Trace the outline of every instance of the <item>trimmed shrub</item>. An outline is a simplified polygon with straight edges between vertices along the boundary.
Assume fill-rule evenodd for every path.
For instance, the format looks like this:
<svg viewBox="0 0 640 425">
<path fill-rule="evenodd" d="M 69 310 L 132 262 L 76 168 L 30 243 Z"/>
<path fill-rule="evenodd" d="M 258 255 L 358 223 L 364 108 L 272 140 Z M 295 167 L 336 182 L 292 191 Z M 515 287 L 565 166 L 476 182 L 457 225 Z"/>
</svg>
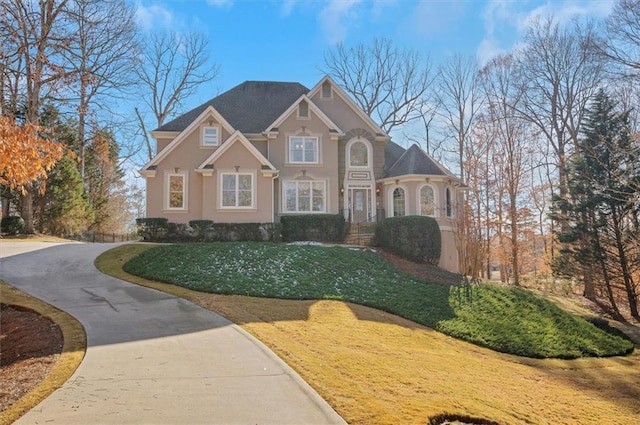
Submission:
<svg viewBox="0 0 640 425">
<path fill-rule="evenodd" d="M 340 214 L 308 214 L 306 215 L 285 216 L 281 217 L 282 229 L 282 237 L 285 242 L 302 241 L 335 242 L 343 242 L 346 235 L 346 228 L 344 216 Z"/>
<path fill-rule="evenodd" d="M 6 216 L 8 217 L 3 217 L 0 223 L 0 228 L 3 233 L 7 233 L 13 235 L 23 232 L 25 225 L 24 220 L 19 216 Z"/>
<path fill-rule="evenodd" d="M 395 254 L 407 259 L 414 261 L 433 265 L 437 265 L 439 261 L 441 253 L 441 235 L 439 226 L 436 220 L 431 217 L 419 216 L 408 216 L 404 217 L 395 217 L 383 219 L 377 224 L 375 236 L 377 244 Z"/>
<path fill-rule="evenodd" d="M 166 237 L 168 232 L 168 219 L 164 218 L 137 218 L 136 221 L 138 235 L 143 238 L 144 241 L 158 241 Z"/>
<path fill-rule="evenodd" d="M 205 234 L 205 241 L 212 241 L 231 242 L 236 241 L 257 241 L 255 242 L 279 241 L 281 237 L 281 226 L 277 223 L 215 223 L 208 228 Z"/>
<path fill-rule="evenodd" d="M 189 220 L 189 225 L 195 232 L 197 238 L 201 240 L 205 240 L 207 234 L 215 223 L 211 220 Z"/>
</svg>

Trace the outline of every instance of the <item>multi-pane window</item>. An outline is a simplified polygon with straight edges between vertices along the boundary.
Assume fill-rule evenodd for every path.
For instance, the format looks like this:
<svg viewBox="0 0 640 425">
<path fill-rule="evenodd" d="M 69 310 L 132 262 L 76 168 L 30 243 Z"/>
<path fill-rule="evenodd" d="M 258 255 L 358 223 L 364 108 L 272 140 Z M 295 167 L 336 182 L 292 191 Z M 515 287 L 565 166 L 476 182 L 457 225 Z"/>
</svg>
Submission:
<svg viewBox="0 0 640 425">
<path fill-rule="evenodd" d="M 365 143 L 361 142 L 355 142 L 350 146 L 349 154 L 350 166 L 355 167 L 366 167 L 369 165 L 368 156 L 368 149 Z"/>
<path fill-rule="evenodd" d="M 185 209 L 185 175 L 181 174 L 170 174 L 167 181 L 168 185 L 167 186 L 168 191 L 167 194 L 167 205 L 168 209 Z"/>
<path fill-rule="evenodd" d="M 219 143 L 219 127 L 203 127 L 203 140 L 202 144 L 205 146 L 217 146 Z"/>
<path fill-rule="evenodd" d="M 393 191 L 393 213 L 394 217 L 406 216 L 405 199 L 405 192 L 403 188 L 399 187 Z"/>
<path fill-rule="evenodd" d="M 284 212 L 306 212 L 321 213 L 326 211 L 326 182 L 322 181 L 283 181 L 283 208 Z"/>
<path fill-rule="evenodd" d="M 313 137 L 296 136 L 294 137 L 290 137 L 289 142 L 289 162 L 294 163 L 318 163 L 318 137 Z"/>
<path fill-rule="evenodd" d="M 434 189 L 430 186 L 424 185 L 420 190 L 420 214 L 426 216 L 435 216 L 435 202 Z"/>
<path fill-rule="evenodd" d="M 222 199 L 221 206 L 224 208 L 251 208 L 253 205 L 253 174 L 233 173 L 235 174 L 222 174 Z"/>
</svg>

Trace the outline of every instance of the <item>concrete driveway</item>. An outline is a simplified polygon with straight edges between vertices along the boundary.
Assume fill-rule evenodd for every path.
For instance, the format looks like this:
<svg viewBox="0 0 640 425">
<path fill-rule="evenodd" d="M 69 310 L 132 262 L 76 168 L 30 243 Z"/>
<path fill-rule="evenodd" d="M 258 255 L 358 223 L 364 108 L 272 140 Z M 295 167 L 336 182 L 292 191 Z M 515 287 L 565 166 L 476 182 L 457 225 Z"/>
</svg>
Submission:
<svg viewBox="0 0 640 425">
<path fill-rule="evenodd" d="M 260 342 L 235 325 L 218 315 L 179 298 L 103 275 L 92 264 L 97 255 L 115 246 L 111 244 L 16 242 L 0 241 L 0 279 L 69 313 L 81 322 L 87 334 L 87 351 L 84 360 L 71 378 L 59 389 L 20 419 L 17 424 L 334 424 L 344 424 L 344 420 L 307 384 L 289 367 Z"/>
</svg>

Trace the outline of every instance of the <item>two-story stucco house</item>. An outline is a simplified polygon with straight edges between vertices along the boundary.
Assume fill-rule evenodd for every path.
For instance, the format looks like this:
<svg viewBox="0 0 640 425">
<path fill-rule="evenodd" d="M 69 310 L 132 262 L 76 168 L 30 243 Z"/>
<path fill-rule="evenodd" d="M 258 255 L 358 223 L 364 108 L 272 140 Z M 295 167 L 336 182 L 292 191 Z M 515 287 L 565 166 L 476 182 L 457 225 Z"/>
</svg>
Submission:
<svg viewBox="0 0 640 425">
<path fill-rule="evenodd" d="M 259 223 L 279 221 L 280 217 L 289 214 L 341 213 L 352 222 L 374 221 L 386 216 L 419 215 L 434 216 L 440 224 L 443 244 L 440 267 L 457 272 L 458 257 L 454 242 L 453 225 L 462 182 L 415 145 L 406 150 L 397 144 L 328 77 L 324 78 L 310 90 L 299 83 L 247 81 L 150 132 L 157 143 L 157 155 L 140 170 L 147 182 L 146 217 L 164 217 L 175 223 L 187 223 L 191 220 L 207 219 L 216 222 L 242 222 Z"/>
</svg>

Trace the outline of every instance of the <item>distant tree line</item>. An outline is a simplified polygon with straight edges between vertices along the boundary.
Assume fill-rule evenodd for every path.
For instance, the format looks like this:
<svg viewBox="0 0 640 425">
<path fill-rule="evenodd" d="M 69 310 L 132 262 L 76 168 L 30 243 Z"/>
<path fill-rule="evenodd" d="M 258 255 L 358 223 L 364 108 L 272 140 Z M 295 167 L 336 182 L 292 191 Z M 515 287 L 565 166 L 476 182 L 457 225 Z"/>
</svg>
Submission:
<svg viewBox="0 0 640 425">
<path fill-rule="evenodd" d="M 552 16 L 539 16 L 530 22 L 518 47 L 481 65 L 475 58 L 456 54 L 434 67 L 427 54 L 394 46 L 393 42 L 385 39 L 350 47 L 340 44 L 326 53 L 324 70 L 343 86 L 361 107 L 397 137 L 418 143 L 431 155 L 452 165 L 470 188 L 466 195 L 466 204 L 458 212 L 457 236 L 462 268 L 472 280 L 487 277 L 497 270 L 502 281 L 517 285 L 530 278 L 551 286 L 561 277 L 584 285 L 584 295 L 593 300 L 605 300 L 616 315 L 622 299 L 633 316 L 638 318 L 638 293 L 640 289 L 640 187 L 638 183 L 640 164 L 638 160 L 640 113 L 640 0 L 618 0 L 609 17 L 599 23 L 579 19 L 563 24 Z"/>
</svg>

